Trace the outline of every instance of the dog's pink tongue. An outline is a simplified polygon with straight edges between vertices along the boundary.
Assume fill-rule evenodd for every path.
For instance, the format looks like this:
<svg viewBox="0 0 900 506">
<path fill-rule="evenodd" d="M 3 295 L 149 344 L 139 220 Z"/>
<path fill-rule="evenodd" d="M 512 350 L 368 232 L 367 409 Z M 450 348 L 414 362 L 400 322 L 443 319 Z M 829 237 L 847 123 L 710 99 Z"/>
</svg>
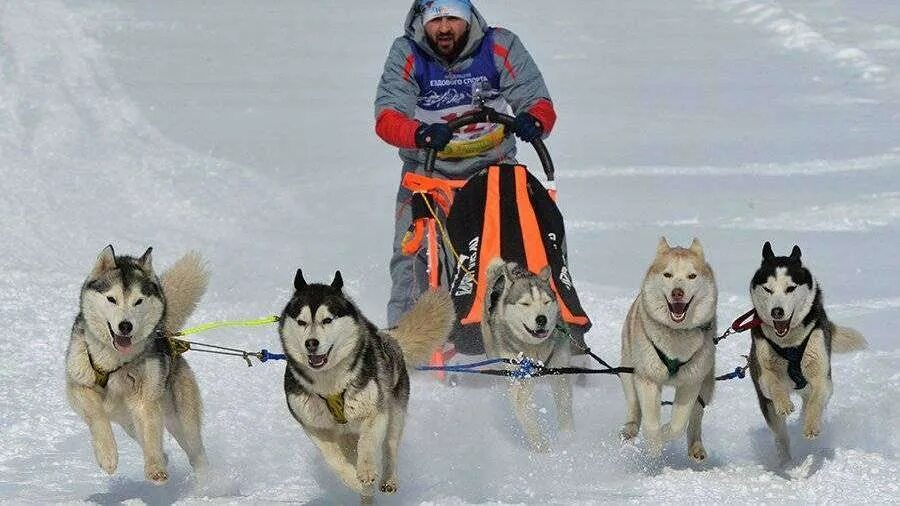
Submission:
<svg viewBox="0 0 900 506">
<path fill-rule="evenodd" d="M 132 346 L 132 342 L 131 337 L 127 336 L 115 335 L 114 338 L 114 344 L 116 349 L 122 353 L 126 353 L 129 352 Z"/>
</svg>

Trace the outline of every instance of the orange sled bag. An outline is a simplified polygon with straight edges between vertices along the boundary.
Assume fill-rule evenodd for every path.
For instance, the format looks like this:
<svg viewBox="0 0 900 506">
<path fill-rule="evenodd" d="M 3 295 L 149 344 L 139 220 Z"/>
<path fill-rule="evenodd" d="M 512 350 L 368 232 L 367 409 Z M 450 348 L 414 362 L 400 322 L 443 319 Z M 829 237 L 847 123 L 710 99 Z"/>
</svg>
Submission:
<svg viewBox="0 0 900 506">
<path fill-rule="evenodd" d="M 592 325 L 581 306 L 573 282 L 567 259 L 563 218 L 548 190 L 522 165 L 501 164 L 488 167 L 469 179 L 456 194 L 446 222 L 448 236 L 459 257 L 452 276 L 450 290 L 460 325 L 451 338 L 457 351 L 466 354 L 484 354 L 480 331 L 484 300 L 488 294 L 485 280 L 487 267 L 492 259 L 499 256 L 508 261 L 515 261 L 535 274 L 549 264 L 552 271 L 551 284 L 556 292 L 563 320 L 571 327 L 579 327 L 583 334 Z"/>
</svg>

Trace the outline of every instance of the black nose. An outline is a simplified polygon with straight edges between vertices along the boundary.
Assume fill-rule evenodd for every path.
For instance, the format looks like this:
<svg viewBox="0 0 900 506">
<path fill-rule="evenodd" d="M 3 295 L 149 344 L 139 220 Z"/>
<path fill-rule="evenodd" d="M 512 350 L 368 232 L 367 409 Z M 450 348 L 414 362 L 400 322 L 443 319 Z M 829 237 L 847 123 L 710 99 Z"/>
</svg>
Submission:
<svg viewBox="0 0 900 506">
<path fill-rule="evenodd" d="M 536 323 L 538 327 L 544 327 L 547 323 L 547 317 L 543 315 L 538 315 L 535 319 L 535 323 Z"/>
<path fill-rule="evenodd" d="M 684 296 L 684 290 L 681 288 L 674 288 L 671 293 L 673 298 L 677 300 L 678 299 L 682 299 Z"/>
<path fill-rule="evenodd" d="M 126 335 L 130 334 L 133 329 L 133 327 L 132 323 L 126 320 L 124 320 L 118 324 L 118 328 L 120 332 L 120 334 L 125 335 Z"/>
<path fill-rule="evenodd" d="M 316 339 L 309 339 L 305 341 L 305 346 L 307 350 L 311 352 L 315 351 L 318 347 L 320 342 Z"/>
<path fill-rule="evenodd" d="M 783 308 L 779 307 L 776 307 L 771 310 L 771 314 L 774 319 L 779 320 L 783 318 L 785 314 Z"/>
</svg>

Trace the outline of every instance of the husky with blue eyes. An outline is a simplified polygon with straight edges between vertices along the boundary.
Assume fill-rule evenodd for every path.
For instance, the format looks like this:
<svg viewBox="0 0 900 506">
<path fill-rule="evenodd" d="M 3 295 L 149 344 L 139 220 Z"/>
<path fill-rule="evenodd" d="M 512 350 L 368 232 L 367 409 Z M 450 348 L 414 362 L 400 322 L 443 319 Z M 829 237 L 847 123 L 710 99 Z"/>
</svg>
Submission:
<svg viewBox="0 0 900 506">
<path fill-rule="evenodd" d="M 202 472 L 207 463 L 201 432 L 202 403 L 195 378 L 185 359 L 170 349 L 166 340 L 156 338 L 161 332 L 181 330 L 206 288 L 208 275 L 198 254 L 189 252 L 158 278 L 153 268 L 150 247 L 141 257 L 117 256 L 110 244 L 101 252 L 81 289 L 80 309 L 73 326 L 66 356 L 66 390 L 71 406 L 88 424 L 96 462 L 105 471 L 112 475 L 118 466 L 118 451 L 111 425 L 114 421 L 143 448 L 145 478 L 158 485 L 168 481 L 163 443 L 163 426 L 169 431 L 187 454 L 190 463 L 196 472 Z"/>
<path fill-rule="evenodd" d="M 800 248 L 795 245 L 789 256 L 775 256 L 770 243 L 766 242 L 762 251 L 762 264 L 751 279 L 750 291 L 752 302 L 761 324 L 752 329 L 752 343 L 750 357 L 750 370 L 764 418 L 774 434 L 778 453 L 783 462 L 790 460 L 789 443 L 785 418 L 796 409 L 790 398 L 791 391 L 798 391 L 803 401 L 803 434 L 808 439 L 815 439 L 821 432 L 823 412 L 832 393 L 830 357 L 832 352 L 849 352 L 865 348 L 866 342 L 862 335 L 853 329 L 837 326 L 829 320 L 824 308 L 822 291 L 816 279 L 802 262 Z"/>
<path fill-rule="evenodd" d="M 396 470 L 398 449 L 402 435 L 410 391 L 408 368 L 423 363 L 448 337 L 455 320 L 455 311 L 447 291 L 427 291 L 393 329 L 382 331 L 364 317 L 352 300 L 344 294 L 342 277 L 339 270 L 330 284 L 307 283 L 299 268 L 294 279 L 295 292 L 283 310 L 279 324 L 279 335 L 287 359 L 284 384 L 288 409 L 321 452 L 326 462 L 346 485 L 360 494 L 363 503 L 372 503 L 376 484 L 383 493 L 392 494 L 399 488 Z"/>
</svg>

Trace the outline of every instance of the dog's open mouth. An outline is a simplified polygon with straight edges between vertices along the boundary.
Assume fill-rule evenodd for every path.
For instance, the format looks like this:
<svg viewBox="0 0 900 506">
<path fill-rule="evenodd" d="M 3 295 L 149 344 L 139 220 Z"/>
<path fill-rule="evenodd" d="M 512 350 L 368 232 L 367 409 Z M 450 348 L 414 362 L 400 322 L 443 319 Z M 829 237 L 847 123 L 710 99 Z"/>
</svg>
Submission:
<svg viewBox="0 0 900 506">
<path fill-rule="evenodd" d="M 118 351 L 123 354 L 127 354 L 131 350 L 132 346 L 132 340 L 131 336 L 127 336 L 120 334 L 114 332 L 110 323 L 107 321 L 108 328 L 111 336 L 112 336 L 114 348 Z"/>
<path fill-rule="evenodd" d="M 773 320 L 773 325 L 775 332 L 778 337 L 782 337 L 788 333 L 790 329 L 790 324 L 791 318 L 783 320 Z"/>
<path fill-rule="evenodd" d="M 307 355 L 308 363 L 313 369 L 318 369 L 322 367 L 327 364 L 329 355 L 331 350 L 334 347 L 332 346 L 323 354 L 311 354 Z"/>
<path fill-rule="evenodd" d="M 674 322 L 679 323 L 685 319 L 689 306 L 693 299 L 693 297 L 686 302 L 671 302 L 667 301 L 670 317 Z"/>
<path fill-rule="evenodd" d="M 550 329 L 546 328 L 541 328 L 534 330 L 523 324 L 523 326 L 529 334 L 538 339 L 543 339 L 547 338 L 550 334 Z"/>
</svg>

